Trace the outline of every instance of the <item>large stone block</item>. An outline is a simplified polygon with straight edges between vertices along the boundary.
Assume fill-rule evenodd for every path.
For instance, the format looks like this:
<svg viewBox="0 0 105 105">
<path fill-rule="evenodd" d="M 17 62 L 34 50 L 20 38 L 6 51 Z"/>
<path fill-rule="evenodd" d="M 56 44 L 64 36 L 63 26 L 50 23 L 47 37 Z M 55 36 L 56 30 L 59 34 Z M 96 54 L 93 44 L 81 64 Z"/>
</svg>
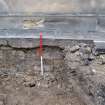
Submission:
<svg viewBox="0 0 105 105">
<path fill-rule="evenodd" d="M 0 18 L 0 29 L 3 29 L 2 33 L 1 31 L 0 34 L 2 34 L 3 31 L 4 33 L 5 34 L 9 33 L 9 35 L 13 33 L 15 34 L 23 34 L 27 35 L 31 33 L 31 36 L 36 36 L 34 35 L 38 36 L 38 35 L 41 31 L 47 35 L 51 36 L 53 33 L 53 36 L 57 36 L 62 35 L 66 33 L 75 32 L 88 32 L 92 31 L 92 32 L 96 30 L 96 24 L 97 22 L 96 17 L 91 16 L 87 17 L 89 16 L 77 16 L 79 15 L 71 16 L 65 16 L 68 14 L 63 14 L 64 16 L 60 15 L 62 16 L 57 15 L 59 16 L 50 15 L 52 16 L 39 17 L 41 16 L 37 17 L 8 17 L 10 18 L 6 17 Z M 4 30 L 8 29 L 8 32 L 6 31 L 4 31 Z M 27 30 L 29 29 L 35 29 L 33 30 Z M 40 21 L 43 21 L 41 24 Z M 40 25 L 43 25 L 41 28 Z M 37 19 L 38 17 L 39 19 L 39 20 Z M 25 23 L 23 22 L 26 21 Z M 16 36 L 18 35 L 14 35 Z M 28 28 L 25 28 L 26 27 Z"/>
</svg>

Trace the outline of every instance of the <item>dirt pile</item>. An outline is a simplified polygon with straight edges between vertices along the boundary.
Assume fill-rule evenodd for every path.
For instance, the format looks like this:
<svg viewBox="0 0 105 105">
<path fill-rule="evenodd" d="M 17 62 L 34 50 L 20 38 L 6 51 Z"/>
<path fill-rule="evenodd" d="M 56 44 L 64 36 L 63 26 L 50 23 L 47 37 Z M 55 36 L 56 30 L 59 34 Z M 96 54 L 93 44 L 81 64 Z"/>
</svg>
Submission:
<svg viewBox="0 0 105 105">
<path fill-rule="evenodd" d="M 105 90 L 104 92 L 105 87 L 104 83 L 105 77 L 105 66 L 104 62 L 105 58 L 105 53 L 101 54 L 93 48 L 89 47 L 89 45 L 85 44 L 81 43 L 83 44 L 75 45 L 72 47 L 69 46 L 65 48 L 65 61 L 68 71 L 67 69 L 67 73 L 69 81 L 73 86 L 74 91 L 77 93 L 86 104 L 87 105 L 105 105 Z"/>
</svg>

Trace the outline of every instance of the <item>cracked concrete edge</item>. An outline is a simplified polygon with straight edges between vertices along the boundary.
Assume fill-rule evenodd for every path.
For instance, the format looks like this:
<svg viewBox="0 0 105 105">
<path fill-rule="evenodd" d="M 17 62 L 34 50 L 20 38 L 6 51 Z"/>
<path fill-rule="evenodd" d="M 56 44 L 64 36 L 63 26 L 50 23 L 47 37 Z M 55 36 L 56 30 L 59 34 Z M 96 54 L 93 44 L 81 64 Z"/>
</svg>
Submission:
<svg viewBox="0 0 105 105">
<path fill-rule="evenodd" d="M 25 38 L 27 39 L 23 38 L 25 39 L 17 38 L 12 38 L 14 39 L 10 38 L 11 39 L 7 38 L 8 39 L 4 38 L 6 39 L 0 39 L 0 46 L 6 46 L 14 48 L 23 48 L 28 49 L 35 48 L 39 47 L 39 38 L 35 39 L 37 38 L 33 39 L 35 38 L 27 38 L 29 39 Z M 91 40 L 75 40 L 71 39 L 73 40 L 69 39 L 43 39 L 43 46 L 56 46 L 62 48 L 62 49 L 66 46 L 70 45 L 71 46 L 78 43 L 84 43 L 88 44 L 92 46 L 94 46 L 94 42 Z"/>
</svg>

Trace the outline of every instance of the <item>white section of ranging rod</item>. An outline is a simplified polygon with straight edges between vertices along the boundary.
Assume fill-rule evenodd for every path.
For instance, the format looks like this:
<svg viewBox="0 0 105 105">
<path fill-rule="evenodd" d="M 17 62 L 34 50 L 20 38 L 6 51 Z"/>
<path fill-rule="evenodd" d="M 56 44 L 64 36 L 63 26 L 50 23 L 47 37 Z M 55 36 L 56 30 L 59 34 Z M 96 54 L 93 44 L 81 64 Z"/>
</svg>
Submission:
<svg viewBox="0 0 105 105">
<path fill-rule="evenodd" d="M 43 77 L 44 73 L 43 62 L 43 57 L 41 55 L 41 74 Z"/>
</svg>

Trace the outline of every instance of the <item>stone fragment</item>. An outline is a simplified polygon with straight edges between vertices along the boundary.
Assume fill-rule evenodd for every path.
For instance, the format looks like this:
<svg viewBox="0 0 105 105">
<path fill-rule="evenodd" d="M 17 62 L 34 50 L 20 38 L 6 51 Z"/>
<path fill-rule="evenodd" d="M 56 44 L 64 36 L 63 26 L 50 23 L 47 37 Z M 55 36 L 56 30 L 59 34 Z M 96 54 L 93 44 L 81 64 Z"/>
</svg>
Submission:
<svg viewBox="0 0 105 105">
<path fill-rule="evenodd" d="M 92 48 L 86 44 L 81 44 L 80 47 L 81 45 L 79 52 L 80 50 L 80 56 L 82 61 L 84 65 L 89 65 L 91 61 L 95 59 L 95 57 L 92 51 Z"/>
<path fill-rule="evenodd" d="M 36 85 L 37 84 L 33 81 L 29 82 L 25 82 L 24 85 L 26 87 L 35 87 Z"/>
<path fill-rule="evenodd" d="M 105 64 L 105 55 L 100 55 L 101 63 L 101 64 Z"/>
<path fill-rule="evenodd" d="M 25 53 L 22 51 L 17 51 L 17 53 L 19 57 L 21 60 L 25 59 Z"/>
<path fill-rule="evenodd" d="M 7 45 L 7 41 L 5 40 L 0 40 L 0 45 L 2 45 L 6 46 Z"/>
<path fill-rule="evenodd" d="M 0 59 L 3 59 L 3 52 L 4 51 L 0 50 Z"/>
<path fill-rule="evenodd" d="M 11 50 L 13 48 L 9 47 L 5 46 L 7 47 L 3 46 L 0 48 L 2 50 Z"/>
<path fill-rule="evenodd" d="M 76 45 L 74 46 L 69 50 L 73 53 L 79 50 L 80 46 L 78 45 Z"/>
<path fill-rule="evenodd" d="M 80 51 L 80 52 L 84 54 L 88 54 L 92 53 L 92 48 L 90 47 L 86 44 L 81 44 Z"/>
<path fill-rule="evenodd" d="M 96 57 L 92 54 L 90 54 L 88 59 L 90 60 L 94 60 L 95 58 Z"/>
<path fill-rule="evenodd" d="M 36 83 L 33 76 L 24 75 L 24 81 L 23 85 L 27 87 L 35 87 L 36 85 Z"/>
</svg>

